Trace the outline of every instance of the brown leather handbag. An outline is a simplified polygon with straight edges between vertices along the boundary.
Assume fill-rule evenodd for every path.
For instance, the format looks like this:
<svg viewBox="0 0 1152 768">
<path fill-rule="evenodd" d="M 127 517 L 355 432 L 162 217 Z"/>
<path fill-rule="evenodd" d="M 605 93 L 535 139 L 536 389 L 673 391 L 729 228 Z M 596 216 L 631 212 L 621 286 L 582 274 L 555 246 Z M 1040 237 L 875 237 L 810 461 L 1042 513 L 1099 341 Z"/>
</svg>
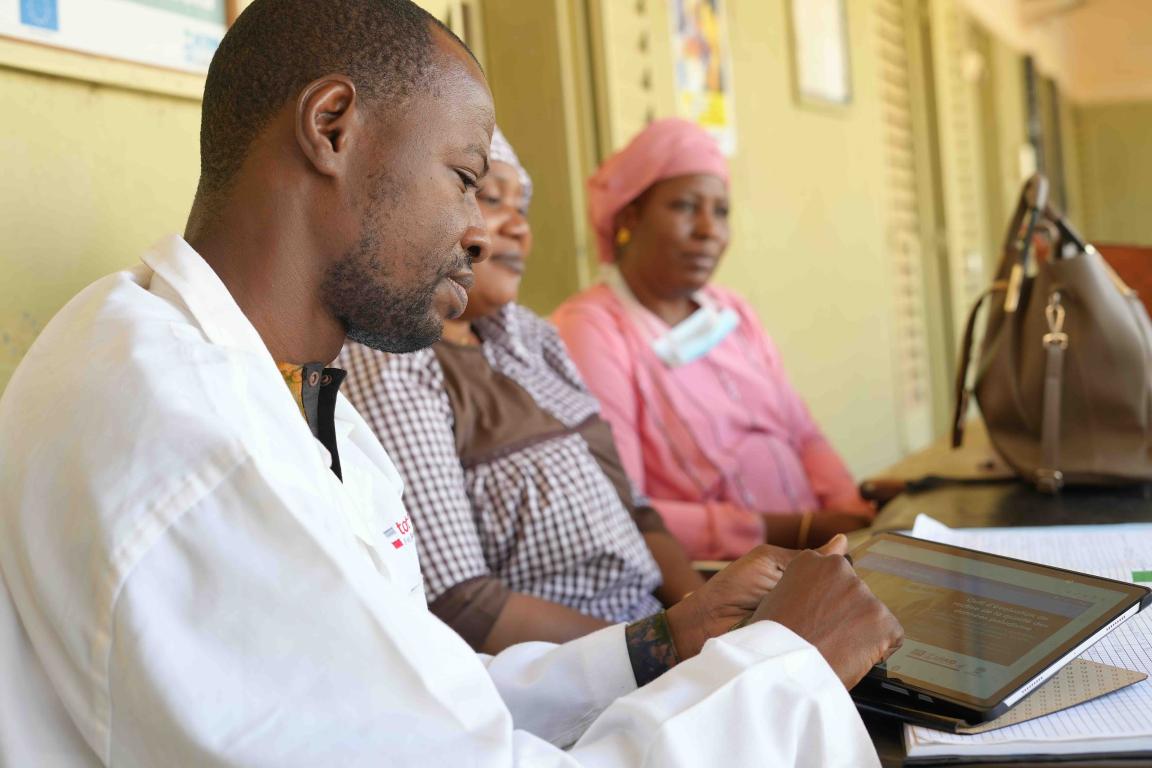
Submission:
<svg viewBox="0 0 1152 768">
<path fill-rule="evenodd" d="M 965 329 L 956 386 L 956 407 L 952 439 L 953 447 L 961 445 L 970 392 L 974 394 L 994 447 L 1019 475 L 1049 493 L 1065 485 L 1152 482 L 1152 325 L 1138 295 L 1125 285 L 1092 245 L 1085 243 L 1048 201 L 1048 180 L 1037 174 L 1026 183 L 1009 227 L 996 279 L 972 309 Z M 977 316 L 983 303 L 990 306 L 971 392 L 966 388 Z M 1048 259 L 1037 258 L 1036 241 L 1050 245 Z"/>
</svg>

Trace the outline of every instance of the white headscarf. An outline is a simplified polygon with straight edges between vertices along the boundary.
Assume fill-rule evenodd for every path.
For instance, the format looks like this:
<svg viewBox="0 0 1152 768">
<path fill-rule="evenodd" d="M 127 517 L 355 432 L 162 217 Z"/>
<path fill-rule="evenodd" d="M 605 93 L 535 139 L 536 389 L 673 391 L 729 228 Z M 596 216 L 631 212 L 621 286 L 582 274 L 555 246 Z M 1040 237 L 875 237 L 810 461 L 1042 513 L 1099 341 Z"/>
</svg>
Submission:
<svg viewBox="0 0 1152 768">
<path fill-rule="evenodd" d="M 525 209 L 529 205 L 532 195 L 533 187 L 531 178 L 519 160 L 514 150 L 498 126 L 494 130 L 492 138 L 489 159 L 493 162 L 498 161 L 507 163 L 516 168 L 521 185 Z"/>
</svg>

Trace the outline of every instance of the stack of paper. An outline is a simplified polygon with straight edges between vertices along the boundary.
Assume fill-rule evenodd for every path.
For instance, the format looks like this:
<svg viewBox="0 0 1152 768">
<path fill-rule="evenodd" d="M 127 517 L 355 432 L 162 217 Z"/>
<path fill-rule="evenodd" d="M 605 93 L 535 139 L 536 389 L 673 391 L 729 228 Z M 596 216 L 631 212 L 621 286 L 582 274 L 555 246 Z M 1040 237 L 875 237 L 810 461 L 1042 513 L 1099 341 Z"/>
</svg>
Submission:
<svg viewBox="0 0 1152 768">
<path fill-rule="evenodd" d="M 973 735 L 952 734 L 918 726 L 905 727 L 905 746 L 910 760 L 952 757 L 1147 753 L 1152 757 L 1152 678 L 1089 702 L 1024 723 Z M 953 530 L 922 514 L 911 532 L 918 537 L 1121 580 L 1140 582 L 1152 578 L 1152 524 Z M 1082 658 L 1152 675 L 1152 609 L 1126 622 L 1087 651 Z"/>
</svg>

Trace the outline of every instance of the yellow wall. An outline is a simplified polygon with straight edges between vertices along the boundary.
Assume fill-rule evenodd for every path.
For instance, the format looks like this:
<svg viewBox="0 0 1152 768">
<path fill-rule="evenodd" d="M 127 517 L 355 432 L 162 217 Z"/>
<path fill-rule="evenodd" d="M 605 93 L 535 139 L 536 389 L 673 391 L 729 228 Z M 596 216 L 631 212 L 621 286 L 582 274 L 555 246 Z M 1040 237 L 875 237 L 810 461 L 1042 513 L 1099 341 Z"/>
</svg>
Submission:
<svg viewBox="0 0 1152 768">
<path fill-rule="evenodd" d="M 1086 237 L 1099 242 L 1152 246 L 1152 152 L 1152 100 L 1139 103 L 1092 105 L 1082 105 L 1076 111 L 1077 145 Z"/>
<path fill-rule="evenodd" d="M 793 93 L 787 3 L 783 0 L 728 0 L 733 55 L 738 151 L 732 162 L 734 218 L 731 247 L 719 273 L 719 281 L 747 295 L 781 349 L 789 374 L 831 439 L 857 474 L 872 472 L 892 462 L 900 454 L 896 408 L 893 264 L 884 246 L 883 161 L 875 20 L 871 0 L 848 0 L 853 102 L 846 109 L 831 111 L 798 106 Z"/>
<path fill-rule="evenodd" d="M 585 211 L 584 180 L 596 163 L 587 46 L 582 45 L 586 32 L 581 4 L 570 0 L 535 0 L 527 5 L 521 0 L 484 0 L 485 67 L 496 105 L 497 121 L 534 179 L 534 195 L 530 211 L 535 243 L 519 300 L 544 315 L 588 282 L 590 278 L 589 262 L 583 257 L 590 245 Z"/>
<path fill-rule="evenodd" d="M 141 250 L 165 232 L 182 231 L 198 174 L 199 102 L 187 98 L 39 74 L 0 64 L 0 96 L 9 109 L 0 137 L 4 181 L 0 185 L 0 372 L 1 390 L 41 326 L 77 291 L 97 277 L 135 263 Z"/>
</svg>

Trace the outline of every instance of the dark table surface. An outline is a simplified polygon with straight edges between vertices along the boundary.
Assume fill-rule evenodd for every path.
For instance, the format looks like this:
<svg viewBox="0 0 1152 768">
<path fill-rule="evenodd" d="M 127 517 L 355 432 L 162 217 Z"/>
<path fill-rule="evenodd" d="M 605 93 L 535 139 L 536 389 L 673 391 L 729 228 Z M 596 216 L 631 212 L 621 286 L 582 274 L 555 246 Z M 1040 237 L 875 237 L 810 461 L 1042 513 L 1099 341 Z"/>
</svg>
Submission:
<svg viewBox="0 0 1152 768">
<path fill-rule="evenodd" d="M 911 529 L 917 514 L 924 513 L 953 528 L 1127 523 L 1152 521 L 1152 486 L 1124 487 L 1067 488 L 1057 495 L 1046 495 L 1019 481 L 1009 480 L 970 485 L 944 483 L 930 490 L 900 495 L 887 504 L 869 529 L 850 535 L 850 544 L 854 546 L 873 532 Z M 895 720 L 867 714 L 864 719 L 885 768 L 904 765 L 904 753 L 901 724 Z M 904 464 L 896 474 L 909 478 L 920 472 L 927 474 L 944 461 L 956 465 L 956 453 L 948 454 L 941 445 L 935 445 Z M 1152 759 L 1144 757 L 1136 761 L 1092 760 L 1058 763 L 1063 768 L 1074 766 L 1152 766 Z M 1003 763 L 1018 768 L 1028 763 Z M 978 442 L 974 452 L 982 450 Z M 966 763 L 949 763 L 958 767 Z"/>
<path fill-rule="evenodd" d="M 1054 496 L 1041 493 L 1018 480 L 977 485 L 943 485 L 928 491 L 902 494 L 888 504 L 874 522 L 870 531 L 910 529 L 918 513 L 926 513 L 950 527 L 997 527 L 1152 522 L 1152 486 L 1100 488 L 1069 487 Z"/>
</svg>

